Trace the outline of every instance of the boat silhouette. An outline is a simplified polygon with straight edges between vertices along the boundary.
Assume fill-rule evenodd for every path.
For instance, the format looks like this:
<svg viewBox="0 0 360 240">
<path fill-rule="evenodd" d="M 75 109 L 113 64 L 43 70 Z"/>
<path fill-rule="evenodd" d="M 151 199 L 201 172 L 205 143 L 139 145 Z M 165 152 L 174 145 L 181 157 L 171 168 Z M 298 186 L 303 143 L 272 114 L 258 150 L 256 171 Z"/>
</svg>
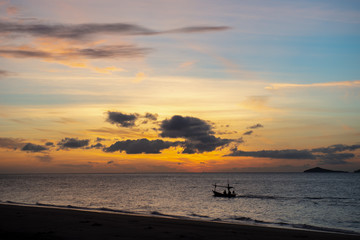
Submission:
<svg viewBox="0 0 360 240">
<path fill-rule="evenodd" d="M 236 197 L 236 194 L 234 190 L 231 193 L 231 189 L 234 189 L 234 187 L 230 186 L 229 182 L 227 185 L 228 186 L 220 186 L 222 185 L 213 184 L 214 188 L 212 191 L 213 191 L 214 197 L 225 197 L 229 198 Z M 224 189 L 224 191 L 222 192 L 217 191 L 217 187 L 225 188 Z"/>
</svg>

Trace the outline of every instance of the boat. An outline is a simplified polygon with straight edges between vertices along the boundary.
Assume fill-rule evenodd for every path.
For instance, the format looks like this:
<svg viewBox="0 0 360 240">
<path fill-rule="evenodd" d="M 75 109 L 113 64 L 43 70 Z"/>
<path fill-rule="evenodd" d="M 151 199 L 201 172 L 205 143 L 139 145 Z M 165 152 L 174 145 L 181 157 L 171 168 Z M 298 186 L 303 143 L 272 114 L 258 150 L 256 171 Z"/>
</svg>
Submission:
<svg viewBox="0 0 360 240">
<path fill-rule="evenodd" d="M 214 197 L 224 197 L 231 198 L 236 197 L 236 194 L 234 190 L 232 192 L 231 189 L 235 188 L 231 186 L 230 186 L 228 182 L 227 186 L 221 186 L 216 184 L 212 185 L 214 186 L 214 189 L 211 191 L 213 191 Z M 217 191 L 217 187 L 225 188 L 224 189 L 224 191 L 222 192 Z"/>
</svg>

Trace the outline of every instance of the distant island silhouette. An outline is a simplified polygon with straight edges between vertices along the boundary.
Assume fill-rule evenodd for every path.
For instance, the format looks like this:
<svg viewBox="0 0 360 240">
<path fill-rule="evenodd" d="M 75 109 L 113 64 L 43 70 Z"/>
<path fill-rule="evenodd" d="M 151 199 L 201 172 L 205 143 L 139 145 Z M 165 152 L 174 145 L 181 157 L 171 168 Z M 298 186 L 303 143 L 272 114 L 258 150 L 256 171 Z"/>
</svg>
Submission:
<svg viewBox="0 0 360 240">
<path fill-rule="evenodd" d="M 359 169 L 355 171 L 353 172 L 355 173 L 360 173 L 360 169 Z"/>
<path fill-rule="evenodd" d="M 318 167 L 314 167 L 316 168 L 312 168 L 304 171 L 306 173 L 347 173 L 349 172 L 343 171 L 339 171 L 326 169 Z"/>
</svg>

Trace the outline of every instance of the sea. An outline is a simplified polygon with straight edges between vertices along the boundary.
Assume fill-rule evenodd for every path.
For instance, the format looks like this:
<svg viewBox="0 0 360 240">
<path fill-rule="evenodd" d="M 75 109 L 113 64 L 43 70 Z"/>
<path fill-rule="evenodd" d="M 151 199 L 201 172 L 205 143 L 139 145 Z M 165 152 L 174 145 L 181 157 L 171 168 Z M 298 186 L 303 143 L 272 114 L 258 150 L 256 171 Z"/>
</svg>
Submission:
<svg viewBox="0 0 360 240">
<path fill-rule="evenodd" d="M 153 173 L 149 174 L 18 174 L 0 175 L 0 203 L 7 204 L 14 204 L 67 208 L 82 210 L 145 215 L 164 217 L 242 224 L 323 231 L 356 234 L 360 235 L 360 174 L 352 173 Z M 233 198 L 214 197 L 212 192 L 213 184 L 222 185 L 228 184 L 234 187 L 237 196 Z"/>
</svg>

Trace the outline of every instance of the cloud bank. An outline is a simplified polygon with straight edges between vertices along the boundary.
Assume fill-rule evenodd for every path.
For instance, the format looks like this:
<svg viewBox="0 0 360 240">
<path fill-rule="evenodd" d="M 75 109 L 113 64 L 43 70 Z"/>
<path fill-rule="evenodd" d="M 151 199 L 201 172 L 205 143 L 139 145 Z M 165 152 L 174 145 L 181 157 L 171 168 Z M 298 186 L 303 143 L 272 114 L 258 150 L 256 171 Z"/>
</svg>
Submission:
<svg viewBox="0 0 360 240">
<path fill-rule="evenodd" d="M 248 151 L 243 151 L 236 148 L 232 149 L 232 153 L 225 156 L 243 156 L 264 158 L 285 159 L 309 159 L 311 160 L 316 159 L 320 160 L 320 163 L 327 164 L 345 164 L 347 159 L 350 159 L 355 157 L 354 153 L 343 152 L 346 151 L 354 151 L 360 149 L 360 145 L 349 145 L 337 144 L 326 147 L 310 149 L 298 150 L 294 149 L 274 150 Z"/>
<path fill-rule="evenodd" d="M 105 152 L 113 152 L 120 151 L 120 152 L 124 151 L 128 154 L 138 154 L 142 153 L 151 154 L 159 154 L 161 150 L 166 149 L 172 146 L 176 146 L 177 144 L 176 142 L 172 142 L 160 140 L 150 140 L 143 138 L 144 139 L 133 140 L 119 141 L 115 143 L 109 147 L 104 149 Z"/>
</svg>

